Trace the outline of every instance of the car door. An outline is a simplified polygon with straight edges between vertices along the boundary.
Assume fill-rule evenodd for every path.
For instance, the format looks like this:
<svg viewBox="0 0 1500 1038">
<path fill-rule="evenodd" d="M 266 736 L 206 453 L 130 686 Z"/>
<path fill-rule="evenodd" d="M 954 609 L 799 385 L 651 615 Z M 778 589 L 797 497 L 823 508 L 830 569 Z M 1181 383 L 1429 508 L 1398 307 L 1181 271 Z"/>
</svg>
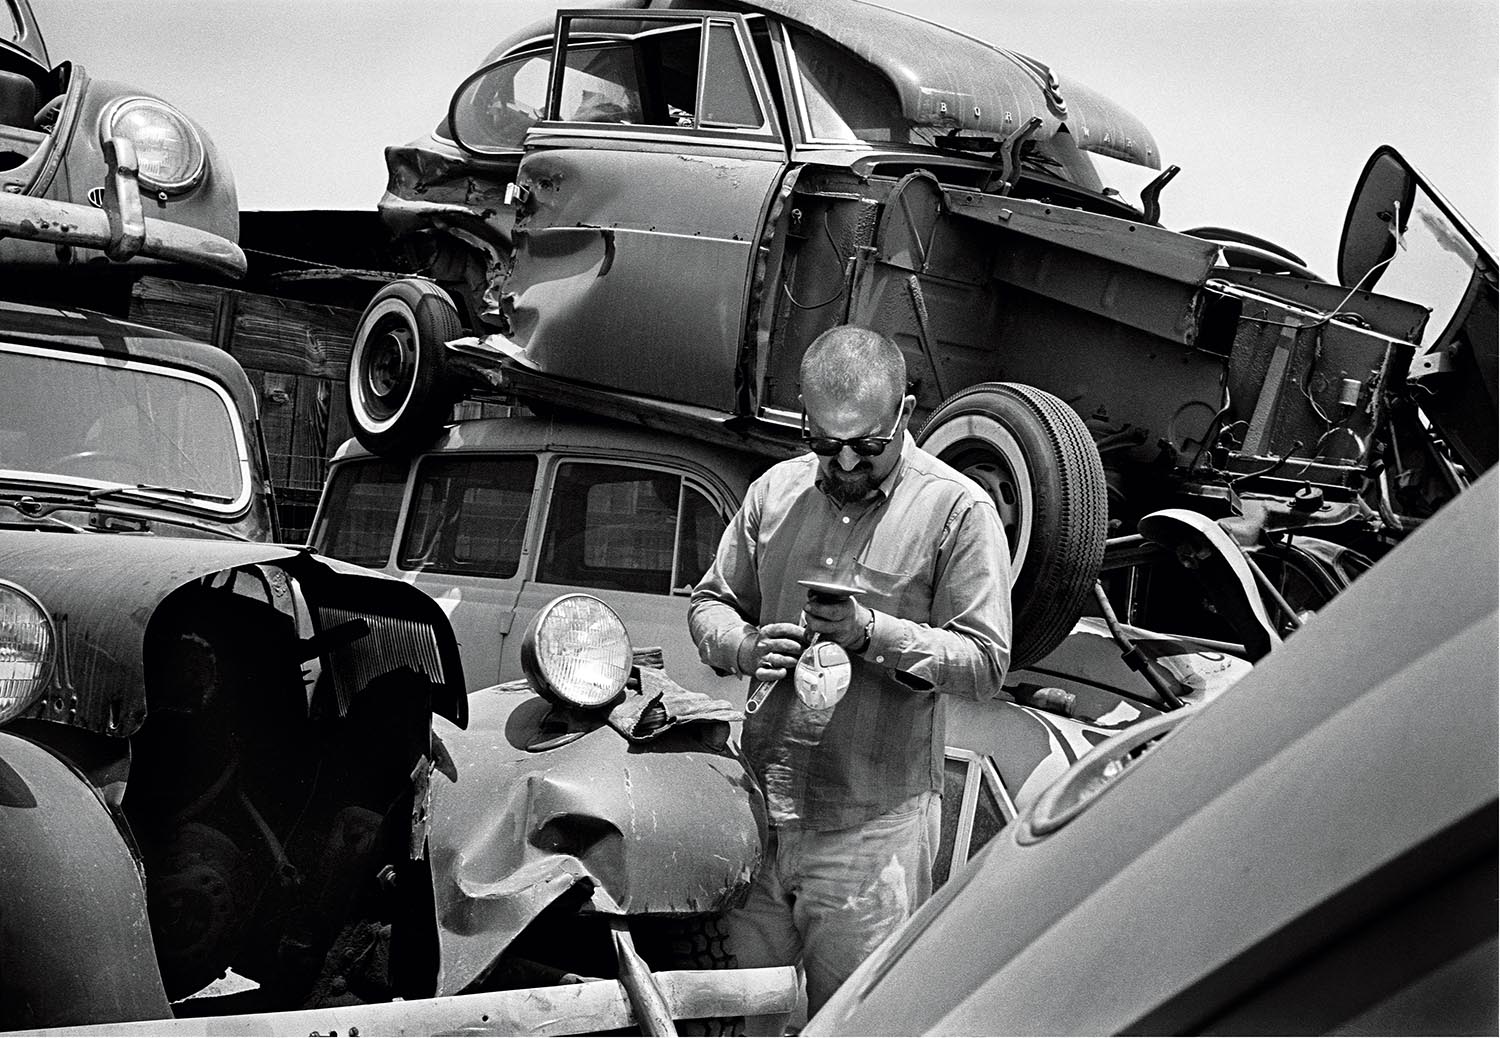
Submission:
<svg viewBox="0 0 1500 1038">
<path fill-rule="evenodd" d="M 423 456 L 417 460 L 393 571 L 434 597 L 448 614 L 461 645 L 467 687 L 472 690 L 512 677 L 501 665 L 512 642 L 518 640 L 515 605 L 523 583 L 523 561 L 541 456 L 532 452 L 457 452 Z"/>
<path fill-rule="evenodd" d="M 668 400 L 732 411 L 737 397 L 736 377 L 769 202 L 788 165 L 786 147 L 763 71 L 743 15 L 721 12 L 593 11 L 560 14 L 546 117 L 530 128 L 517 180 L 519 197 L 513 272 L 500 288 L 512 342 L 535 367 L 550 374 Z"/>
<path fill-rule="evenodd" d="M 688 594 L 709 566 L 735 503 L 714 487 L 714 481 L 685 467 L 601 458 L 555 456 L 546 477 L 545 502 L 531 577 L 522 587 L 516 605 L 515 631 L 522 632 L 539 609 L 557 596 L 580 591 L 600 598 L 622 618 L 635 648 L 659 648 L 668 675 L 688 689 L 743 704 L 745 683 L 737 677 L 720 677 L 700 661 L 687 627 Z M 520 638 L 507 640 L 500 670 L 507 676 L 520 676 Z"/>
</svg>

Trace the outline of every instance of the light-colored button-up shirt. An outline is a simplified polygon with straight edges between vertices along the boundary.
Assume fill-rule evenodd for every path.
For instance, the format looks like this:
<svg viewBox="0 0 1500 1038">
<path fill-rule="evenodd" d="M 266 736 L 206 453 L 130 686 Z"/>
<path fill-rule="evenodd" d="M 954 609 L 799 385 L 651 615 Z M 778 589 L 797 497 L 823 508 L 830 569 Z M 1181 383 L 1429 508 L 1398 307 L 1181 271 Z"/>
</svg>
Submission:
<svg viewBox="0 0 1500 1038">
<path fill-rule="evenodd" d="M 739 645 L 762 624 L 798 621 L 807 598 L 799 578 L 849 583 L 867 589 L 858 599 L 875 613 L 872 636 L 865 652 L 853 656 L 850 690 L 836 706 L 819 710 L 801 704 L 788 675 L 744 726 L 743 747 L 767 795 L 773 823 L 822 830 L 846 828 L 888 812 L 916 793 L 942 789 L 944 725 L 941 693 L 981 699 L 998 695 L 1011 654 L 1010 557 L 995 505 L 975 483 L 920 448 L 905 433 L 901 460 L 868 500 L 841 506 L 816 487 L 818 457 L 808 454 L 776 465 L 754 482 L 721 541 L 713 566 L 692 593 L 688 624 L 704 662 L 722 671 L 736 671 Z"/>
</svg>

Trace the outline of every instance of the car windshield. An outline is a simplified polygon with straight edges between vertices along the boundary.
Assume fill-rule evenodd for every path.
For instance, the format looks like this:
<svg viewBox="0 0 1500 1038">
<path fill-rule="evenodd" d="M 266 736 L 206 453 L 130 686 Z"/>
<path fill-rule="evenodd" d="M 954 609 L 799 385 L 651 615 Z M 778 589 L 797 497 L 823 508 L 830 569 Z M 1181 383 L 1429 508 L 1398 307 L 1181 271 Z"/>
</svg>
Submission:
<svg viewBox="0 0 1500 1038">
<path fill-rule="evenodd" d="M 28 347 L 0 345 L 0 479 L 103 487 L 147 485 L 153 494 L 189 494 L 219 507 L 240 503 L 247 490 L 248 459 L 244 436 L 225 392 L 202 376 L 146 363 L 76 355 Z"/>
</svg>

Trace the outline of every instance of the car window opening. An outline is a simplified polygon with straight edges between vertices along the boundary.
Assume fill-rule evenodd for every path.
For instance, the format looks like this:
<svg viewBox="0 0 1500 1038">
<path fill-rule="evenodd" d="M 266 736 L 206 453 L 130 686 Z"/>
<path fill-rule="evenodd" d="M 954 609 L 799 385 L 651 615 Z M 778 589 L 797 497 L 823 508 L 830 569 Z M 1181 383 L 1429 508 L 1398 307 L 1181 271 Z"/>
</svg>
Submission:
<svg viewBox="0 0 1500 1038">
<path fill-rule="evenodd" d="M 496 458 L 427 458 L 420 465 L 398 561 L 400 569 L 460 575 L 509 578 L 518 572 L 536 472 L 534 457 Z"/>
</svg>

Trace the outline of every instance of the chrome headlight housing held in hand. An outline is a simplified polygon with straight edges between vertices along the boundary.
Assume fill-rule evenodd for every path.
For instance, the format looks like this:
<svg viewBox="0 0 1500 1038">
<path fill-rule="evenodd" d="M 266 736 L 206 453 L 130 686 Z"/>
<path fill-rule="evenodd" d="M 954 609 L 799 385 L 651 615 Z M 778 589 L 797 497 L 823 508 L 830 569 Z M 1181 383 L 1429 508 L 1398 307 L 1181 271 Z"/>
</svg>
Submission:
<svg viewBox="0 0 1500 1038">
<path fill-rule="evenodd" d="M 51 619 L 39 601 L 26 590 L 11 582 L 0 579 L 0 723 L 7 722 L 24 711 L 48 682 L 56 654 L 57 639 Z"/>
<path fill-rule="evenodd" d="M 616 613 L 598 599 L 580 593 L 557 597 L 539 610 L 526 630 L 521 647 L 521 665 L 534 689 L 546 698 L 573 708 L 592 709 L 612 704 L 623 691 L 632 667 L 632 654 L 627 629 Z"/>
<path fill-rule="evenodd" d="M 135 148 L 140 182 L 144 188 L 167 194 L 179 193 L 194 187 L 202 178 L 206 161 L 203 141 L 192 121 L 164 101 L 146 97 L 129 97 L 112 102 L 101 114 L 100 129 L 101 142 L 122 136 L 131 140 Z"/>
</svg>

